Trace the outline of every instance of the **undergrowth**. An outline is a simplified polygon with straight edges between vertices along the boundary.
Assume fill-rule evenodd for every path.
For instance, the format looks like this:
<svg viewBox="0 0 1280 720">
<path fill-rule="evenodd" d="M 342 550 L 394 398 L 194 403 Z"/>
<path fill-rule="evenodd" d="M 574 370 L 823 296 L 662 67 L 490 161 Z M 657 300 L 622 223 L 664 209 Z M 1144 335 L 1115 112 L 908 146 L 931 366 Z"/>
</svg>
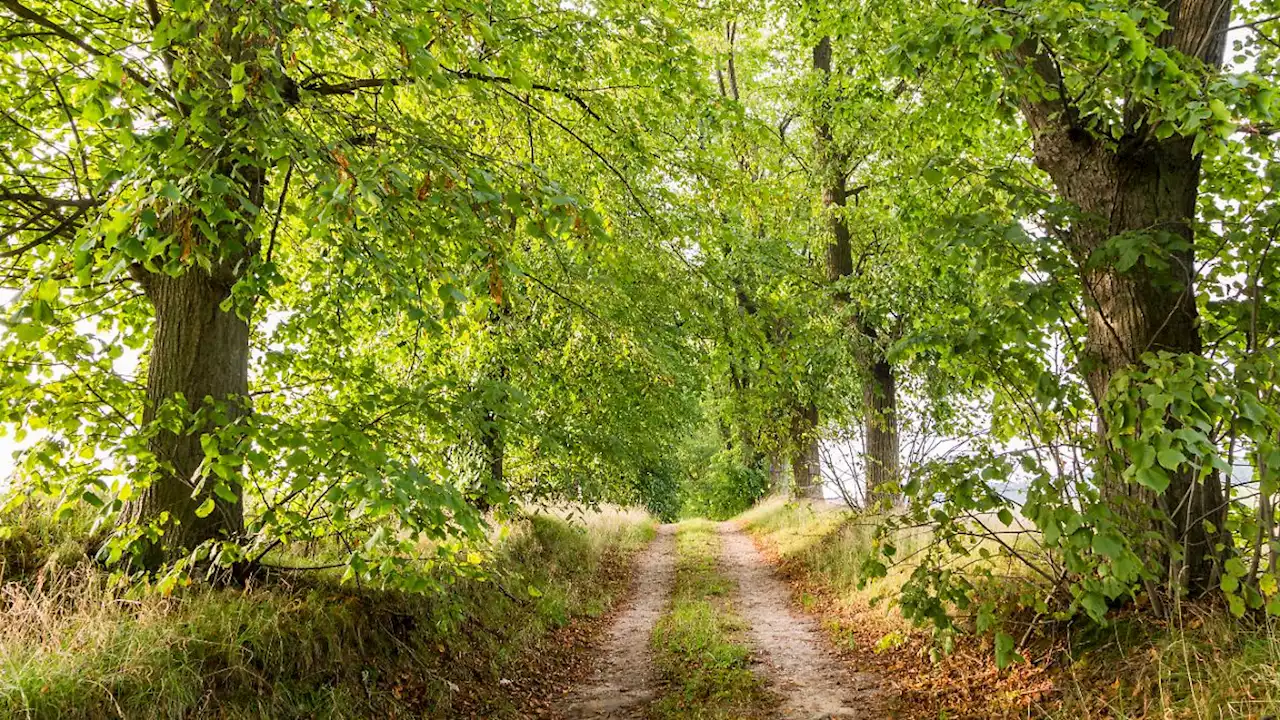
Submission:
<svg viewBox="0 0 1280 720">
<path fill-rule="evenodd" d="M 770 717 L 769 711 L 774 700 L 765 688 L 763 681 L 750 668 L 751 652 L 741 639 L 747 625 L 733 610 L 730 598 L 735 589 L 733 582 L 717 570 L 721 544 L 714 524 L 706 521 L 685 521 L 676 531 L 676 573 L 671 607 L 655 626 L 652 637 L 657 666 L 665 687 L 664 693 L 650 710 L 656 718 L 744 719 Z"/>
<path fill-rule="evenodd" d="M 627 558 L 653 536 L 653 522 L 639 513 L 607 512 L 588 516 L 578 527 L 551 516 L 535 516 L 516 524 L 507 538 L 496 543 L 487 579 L 443 579 L 448 591 L 433 595 L 415 595 L 340 584 L 326 576 L 302 575 L 238 590 L 191 586 L 168 598 L 114 590 L 105 574 L 88 562 L 84 541 L 46 527 L 19 527 L 0 543 L 0 647 L 0 717 L 67 718 L 172 718 L 202 716 L 237 718 L 382 717 L 397 715 L 448 717 L 477 713 L 490 718 L 516 715 L 523 678 L 540 675 L 559 649 L 553 632 L 575 619 L 601 616 L 624 591 Z"/>
<path fill-rule="evenodd" d="M 892 599 L 911 569 L 910 561 L 891 569 L 887 577 L 864 583 L 859 570 L 870 555 L 873 520 L 833 506 L 786 502 L 773 497 L 738 518 L 794 582 L 799 605 L 819 615 L 836 645 L 862 670 L 880 672 L 899 695 L 896 711 L 903 718 L 1061 718 L 1065 720 L 1121 719 L 1252 720 L 1280 716 L 1280 627 L 1274 619 L 1241 623 L 1220 606 L 1188 604 L 1178 623 L 1159 623 L 1136 608 L 1121 612 L 1103 627 L 1085 619 L 1063 624 L 1040 618 L 1026 620 L 1035 625 L 1020 649 L 1027 659 L 1004 671 L 996 670 L 990 638 L 973 633 L 956 638 L 948 653 L 941 653 L 931 633 L 911 626 L 895 610 Z M 981 590 L 998 602 L 1006 589 L 992 586 Z M 907 556 L 920 538 L 899 543 Z M 1011 626 L 1023 618 L 1004 618 Z"/>
</svg>

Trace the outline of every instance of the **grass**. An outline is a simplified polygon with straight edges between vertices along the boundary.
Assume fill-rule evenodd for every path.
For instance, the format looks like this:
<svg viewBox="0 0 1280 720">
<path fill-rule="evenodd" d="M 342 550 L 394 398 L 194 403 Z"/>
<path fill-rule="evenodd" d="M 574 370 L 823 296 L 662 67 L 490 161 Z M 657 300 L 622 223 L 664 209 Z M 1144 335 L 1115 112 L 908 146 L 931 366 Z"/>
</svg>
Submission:
<svg viewBox="0 0 1280 720">
<path fill-rule="evenodd" d="M 776 498 L 765 501 L 740 517 L 746 529 L 760 540 L 797 587 L 797 603 L 820 616 L 831 637 L 859 669 L 881 673 L 900 697 L 895 710 L 902 718 L 1011 718 L 1211 720 L 1280 718 L 1280 622 L 1236 620 L 1216 605 L 1189 605 L 1181 621 L 1169 627 L 1131 610 L 1102 627 L 1083 621 L 1046 627 L 1037 642 L 1022 650 L 1031 662 L 996 671 L 989 639 L 972 635 L 958 638 L 951 654 L 931 659 L 932 644 L 927 632 L 909 626 L 885 599 L 892 598 L 911 569 L 907 563 L 892 569 L 888 576 L 859 588 L 859 569 L 870 551 L 873 520 L 830 506 L 789 503 Z M 1000 587 L 983 589 L 998 596 Z M 917 546 L 923 538 L 908 539 Z"/>
<path fill-rule="evenodd" d="M 1280 717 L 1280 627 L 1274 619 L 1261 623 L 1241 622 L 1217 608 L 1193 610 L 1176 626 L 1164 627 L 1136 617 L 1123 619 L 1079 642 L 1072 650 L 1073 662 L 1063 668 L 1063 697 L 1044 708 L 1045 716 L 1077 720 L 1097 718 L 1259 719 Z"/>
<path fill-rule="evenodd" d="M 442 595 L 414 595 L 344 586 L 324 577 L 307 577 L 246 589 L 189 588 L 171 597 L 134 597 L 110 587 L 106 576 L 60 538 L 53 551 L 41 550 L 46 530 L 37 528 L 15 543 L 12 533 L 0 550 L 13 569 L 0 587 L 0 717 L 65 718 L 172 718 L 202 716 L 241 718 L 517 716 L 521 711 L 521 695 L 546 695 L 529 686 L 539 675 L 554 675 L 555 663 L 568 652 L 561 631 L 572 622 L 601 616 L 625 591 L 627 559 L 653 536 L 654 522 L 639 513 L 608 512 L 588 515 L 576 526 L 556 517 L 536 516 L 522 522 L 497 547 L 489 580 L 457 580 Z M 526 586 L 536 586 L 542 594 L 534 598 Z"/>
<path fill-rule="evenodd" d="M 731 596 L 736 589 L 735 584 L 716 569 L 721 545 L 714 523 L 694 520 L 681 523 L 676 532 L 676 573 L 671 607 L 655 626 L 652 638 L 656 664 L 666 690 L 650 709 L 652 715 L 660 720 L 668 718 L 728 719 L 769 717 L 773 699 L 758 676 L 750 668 L 751 652 L 741 638 L 747 628 L 744 622 L 733 610 Z"/>
</svg>

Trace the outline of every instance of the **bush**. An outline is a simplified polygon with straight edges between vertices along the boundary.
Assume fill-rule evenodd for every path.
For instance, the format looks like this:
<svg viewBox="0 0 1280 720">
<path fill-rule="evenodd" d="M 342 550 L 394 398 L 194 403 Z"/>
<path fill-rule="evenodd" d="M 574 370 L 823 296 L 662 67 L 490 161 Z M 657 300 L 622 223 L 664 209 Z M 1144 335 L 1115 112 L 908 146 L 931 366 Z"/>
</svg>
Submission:
<svg viewBox="0 0 1280 720">
<path fill-rule="evenodd" d="M 723 451 L 713 456 L 705 470 L 691 472 L 682 488 L 684 499 L 681 513 L 687 517 L 703 517 L 716 520 L 725 520 L 745 511 L 762 498 L 769 490 L 767 473 L 763 469 L 744 465 L 735 452 Z"/>
<path fill-rule="evenodd" d="M 671 522 L 677 519 L 680 513 L 682 501 L 681 495 L 680 470 L 678 463 L 671 460 L 665 460 L 646 467 L 640 474 L 636 489 L 643 505 L 651 514 L 664 522 Z"/>
</svg>

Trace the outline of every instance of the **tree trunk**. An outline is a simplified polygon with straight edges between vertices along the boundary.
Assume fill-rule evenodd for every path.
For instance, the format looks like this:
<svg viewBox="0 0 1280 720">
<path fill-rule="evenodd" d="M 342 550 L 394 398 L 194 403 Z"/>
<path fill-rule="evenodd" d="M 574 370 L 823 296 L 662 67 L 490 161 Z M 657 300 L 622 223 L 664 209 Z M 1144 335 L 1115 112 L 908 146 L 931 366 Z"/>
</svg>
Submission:
<svg viewBox="0 0 1280 720">
<path fill-rule="evenodd" d="M 1085 213 L 1069 230 L 1066 239 L 1081 269 L 1086 311 L 1085 363 L 1087 387 L 1101 410 L 1114 375 L 1134 366 L 1145 352 L 1198 353 L 1202 352 L 1195 289 L 1195 261 L 1192 230 L 1200 171 L 1200 158 L 1192 155 L 1190 139 L 1137 143 L 1116 152 L 1094 138 L 1073 138 L 1064 133 L 1037 138 L 1037 162 L 1052 175 L 1060 192 Z M 1133 483 L 1122 483 L 1114 473 L 1105 473 L 1104 493 L 1121 506 L 1155 507 L 1168 515 L 1170 526 L 1163 531 L 1173 545 L 1182 546 L 1186 555 L 1179 564 L 1164 552 L 1158 558 L 1178 585 L 1196 593 L 1210 589 L 1217 553 L 1212 546 L 1219 541 L 1205 531 L 1205 520 L 1220 529 L 1224 527 L 1226 507 L 1217 475 L 1199 483 L 1193 469 L 1170 472 L 1171 486 L 1159 497 Z M 1142 259 L 1123 271 L 1113 261 L 1097 263 L 1098 253 L 1114 236 L 1142 233 L 1143 252 L 1168 259 L 1154 264 Z M 1099 434 L 1105 438 L 1105 419 L 1099 414 Z"/>
<path fill-rule="evenodd" d="M 471 502 L 480 512 L 487 512 L 496 504 L 506 502 L 507 492 L 505 477 L 505 447 L 504 418 L 508 403 L 507 386 L 510 376 L 510 370 L 503 356 L 506 348 L 500 345 L 489 362 L 496 367 L 487 371 L 485 375 L 497 384 L 497 390 L 485 407 L 480 426 L 480 432 L 484 466 L 481 486 Z M 490 261 L 490 291 L 496 305 L 488 314 L 489 333 L 495 341 L 505 335 L 504 331 L 511 314 L 510 298 L 503 297 L 497 277 L 497 255 L 492 255 Z"/>
<path fill-rule="evenodd" d="M 820 465 L 819 442 L 817 431 L 819 418 L 817 408 L 812 402 L 797 410 L 792 419 L 792 439 L 793 455 L 792 460 L 793 494 L 796 498 L 809 499 L 823 499 L 823 494 Z"/>
<path fill-rule="evenodd" d="M 1139 104 L 1126 109 L 1126 134 L 1116 142 L 1089 128 L 1076 107 L 1062 101 L 1025 97 L 1021 106 L 1033 135 L 1036 164 L 1050 175 L 1061 195 L 1081 210 L 1064 237 L 1080 269 L 1087 315 L 1085 350 L 1086 383 L 1100 407 L 1115 374 L 1133 366 L 1144 352 L 1201 353 L 1196 297 L 1193 232 L 1201 164 L 1191 138 L 1155 139 Z M 1131 502 L 1161 510 L 1169 522 L 1159 529 L 1170 546 L 1182 546 L 1186 557 L 1178 564 L 1166 550 L 1156 560 L 1168 568 L 1174 584 L 1195 593 L 1210 589 L 1218 554 L 1213 545 L 1220 541 L 1205 531 L 1205 520 L 1221 530 L 1225 524 L 1225 503 L 1217 475 L 1199 484 L 1191 470 L 1172 473 L 1169 489 L 1160 497 L 1133 484 L 1122 484 L 1114 473 L 1103 472 L 1104 493 L 1121 506 Z M 1214 0 L 1185 0 L 1170 7 L 1173 29 L 1160 36 L 1160 43 L 1216 67 L 1221 63 L 1230 5 Z M 1032 39 L 1015 50 L 1018 60 L 1055 88 L 1063 86 L 1055 60 L 1043 53 Z M 1121 234 L 1138 240 L 1142 253 L 1131 266 L 1113 253 L 1098 253 Z"/>
<path fill-rule="evenodd" d="M 899 442 L 896 415 L 896 388 L 892 365 L 885 360 L 879 359 L 871 365 L 871 372 L 864 386 L 864 406 L 866 415 L 864 460 L 866 481 L 866 499 L 869 504 L 891 503 L 899 496 L 899 479 L 898 472 Z"/>
<path fill-rule="evenodd" d="M 250 328 L 234 306 L 225 312 L 221 306 L 261 246 L 254 232 L 257 214 L 263 205 L 268 163 L 251 143 L 253 122 L 245 114 L 257 112 L 256 105 L 244 103 L 223 119 L 226 135 L 224 143 L 205 149 L 207 162 L 226 183 L 226 189 L 203 200 L 223 204 L 230 213 L 211 213 L 199 218 L 201 203 L 156 208 L 165 212 L 162 220 L 173 244 L 181 247 L 184 261 L 190 252 L 208 252 L 208 269 L 196 262 L 186 262 L 180 275 L 145 270 L 140 264 L 131 268 L 155 311 L 154 335 L 148 365 L 144 427 L 150 429 L 165 404 L 181 399 L 189 412 L 200 413 L 194 423 L 184 420 L 180 432 L 157 427 L 148 445 L 158 464 L 149 484 L 124 506 L 120 521 L 142 527 L 155 526 L 163 533 L 156 537 L 144 532 L 132 562 L 150 570 L 206 541 L 243 534 L 243 499 L 239 477 L 196 476 L 205 457 L 202 441 L 249 413 L 248 376 Z M 230 86 L 236 65 L 246 65 L 249 77 L 259 76 L 265 68 L 255 60 L 258 52 L 273 39 L 235 31 L 244 20 L 242 10 L 216 2 L 209 8 L 207 25 L 200 30 L 216 36 L 219 52 L 185 56 L 192 76 L 205 79 L 214 90 Z M 196 249 L 210 240 L 197 228 L 200 223 L 214 230 L 213 246 Z M 196 510 L 212 498 L 213 510 L 201 518 Z M 220 482 L 230 500 L 213 493 Z M 284 84 L 267 69 L 266 81 Z M 165 63 L 172 71 L 172 56 Z"/>
<path fill-rule="evenodd" d="M 893 369 L 876 344 L 876 333 L 855 316 L 848 320 L 849 327 L 867 341 L 868 349 L 857 354 L 866 376 L 864 383 L 864 453 L 866 502 L 894 501 L 898 494 L 899 446 L 896 407 L 896 392 Z M 816 163 L 831 240 L 826 249 L 826 279 L 835 286 L 854 275 L 851 235 L 847 222 L 841 213 L 847 203 L 846 170 L 848 158 L 835 149 L 832 132 L 824 109 L 815 123 L 815 138 Z M 813 67 L 822 73 L 824 84 L 831 74 L 831 45 L 829 37 L 824 37 L 813 50 Z M 852 297 L 845 288 L 838 288 L 835 293 L 836 305 L 847 309 Z"/>
<path fill-rule="evenodd" d="M 144 426 L 150 426 L 163 404 L 182 396 L 191 411 L 202 410 L 209 415 L 193 427 L 177 433 L 161 428 L 148 445 L 160 466 L 149 484 L 125 506 L 122 520 L 142 526 L 155 522 L 164 533 L 157 541 L 143 540 L 135 561 L 145 568 L 153 568 L 208 540 L 235 537 L 243 531 L 243 509 L 238 482 L 226 482 L 236 500 L 229 501 L 214 494 L 215 478 L 210 476 L 198 493 L 194 493 L 201 480 L 196 474 L 205 456 L 201 441 L 204 436 L 236 420 L 248 410 L 249 325 L 238 316 L 219 307 L 229 295 L 234 279 L 229 273 L 212 274 L 193 267 L 175 278 L 162 273 L 148 275 L 142 282 L 155 311 L 155 328 L 147 375 L 147 402 L 143 417 Z M 195 512 L 208 497 L 214 499 L 214 510 L 201 519 Z"/>
</svg>

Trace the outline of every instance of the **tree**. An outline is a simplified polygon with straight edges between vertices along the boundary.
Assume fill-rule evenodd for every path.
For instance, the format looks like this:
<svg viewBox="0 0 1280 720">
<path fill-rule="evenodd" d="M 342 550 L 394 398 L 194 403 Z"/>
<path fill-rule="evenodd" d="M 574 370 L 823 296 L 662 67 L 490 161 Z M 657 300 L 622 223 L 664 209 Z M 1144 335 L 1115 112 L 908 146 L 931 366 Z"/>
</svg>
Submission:
<svg viewBox="0 0 1280 720">
<path fill-rule="evenodd" d="M 1163 113 L 1157 97 L 1140 91 L 1107 114 L 1090 110 L 1092 87 L 1085 85 L 1086 97 L 1077 97 L 1063 71 L 1063 64 L 1077 65 L 1071 54 L 1091 49 L 1063 45 L 1075 31 L 1067 26 L 1040 28 L 1026 22 L 1028 6 L 988 4 L 993 14 L 1010 15 L 1020 24 L 1012 49 L 1003 55 L 1021 110 L 1034 139 L 1035 163 L 1051 177 L 1060 195 L 1078 211 L 1060 231 L 1079 268 L 1085 300 L 1087 381 L 1096 404 L 1103 409 L 1117 375 L 1137 365 L 1144 353 L 1200 354 L 1202 349 L 1196 287 L 1195 221 L 1202 160 L 1195 136 L 1161 129 Z M 1170 472 L 1167 488 L 1109 480 L 1107 493 L 1158 507 L 1171 524 L 1167 531 L 1174 545 L 1182 545 L 1182 558 L 1169 557 L 1169 578 L 1196 595 L 1214 586 L 1222 551 L 1216 528 L 1225 527 L 1226 503 L 1217 473 L 1201 478 L 1188 465 Z M 1203 84 L 1221 67 L 1231 3 L 1209 0 L 1169 4 L 1163 23 L 1153 12 L 1146 27 L 1159 30 L 1148 47 L 1146 38 L 1133 39 L 1127 54 L 1155 52 L 1198 84 Z M 1100 435 L 1107 437 L 1107 416 L 1099 414 Z M 1123 75 L 1133 66 L 1100 70 Z M 1122 80 L 1125 84 L 1144 82 L 1136 77 Z"/>
<path fill-rule="evenodd" d="M 815 124 L 815 162 L 827 223 L 829 238 L 825 253 L 827 279 L 835 288 L 833 295 L 839 308 L 851 313 L 846 322 L 853 334 L 862 336 L 857 356 L 863 377 L 864 454 L 865 494 L 869 502 L 891 501 L 899 495 L 899 446 L 894 369 L 878 344 L 879 332 L 855 312 L 847 310 L 851 304 L 850 284 L 857 280 L 850 230 L 844 214 L 849 194 L 847 186 L 849 157 L 836 147 L 829 119 L 830 99 L 820 104 Z M 830 36 L 823 36 L 813 50 L 813 67 L 821 76 L 824 95 L 828 92 L 832 70 L 832 48 Z"/>
<path fill-rule="evenodd" d="M 650 112 L 670 118 L 671 99 L 693 87 L 690 46 L 679 28 L 641 8 L 613 7 L 546 24 L 536 3 L 425 8 L 410 2 L 267 6 L 237 2 L 128 5 L 6 1 L 0 11 L 14 49 L 0 61 L 6 112 L 0 126 L 4 156 L 5 287 L 23 296 L 5 339 L 5 421 L 47 433 L 22 453 L 22 479 L 69 510 L 81 499 L 121 525 L 103 558 L 130 556 L 142 568 L 209 557 L 223 565 L 256 560 L 293 541 L 334 536 L 351 549 L 349 571 L 402 579 L 419 541 L 479 533 L 479 519 L 463 498 L 478 438 L 500 500 L 512 486 L 536 495 L 502 458 L 542 450 L 543 471 L 574 441 L 573 466 L 556 466 L 561 493 L 583 466 L 610 462 L 635 474 L 679 425 L 696 371 L 681 340 L 645 324 L 686 310 L 667 289 L 683 284 L 679 259 L 657 243 L 649 170 L 672 146 L 645 133 Z M 584 408 L 596 427 L 554 428 L 572 402 L 523 413 L 512 395 L 579 396 L 612 370 L 617 402 Z M 575 345 L 594 336 L 574 375 L 518 357 Z M 512 303 L 521 307 L 502 323 L 517 342 L 496 343 L 480 329 Z M 130 349 L 147 371 L 141 387 L 115 362 Z M 630 250 L 619 254 L 600 241 L 625 227 Z M 640 84 L 624 78 L 640 67 L 662 67 Z M 647 288 L 624 300 L 599 288 Z M 655 292 L 665 304 L 641 317 Z"/>
</svg>

